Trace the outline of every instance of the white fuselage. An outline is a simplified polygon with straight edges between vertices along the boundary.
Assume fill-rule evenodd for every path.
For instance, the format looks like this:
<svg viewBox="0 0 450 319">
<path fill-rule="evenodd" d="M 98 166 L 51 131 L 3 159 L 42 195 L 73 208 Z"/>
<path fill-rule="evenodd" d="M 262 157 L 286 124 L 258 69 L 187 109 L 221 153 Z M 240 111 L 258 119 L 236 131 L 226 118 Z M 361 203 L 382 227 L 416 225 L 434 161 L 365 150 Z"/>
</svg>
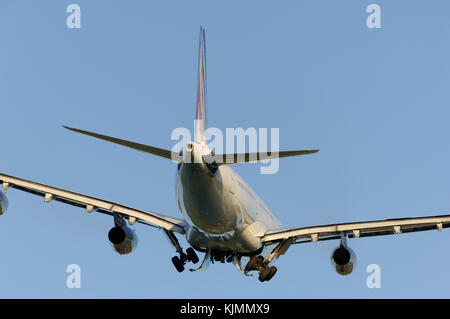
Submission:
<svg viewBox="0 0 450 319">
<path fill-rule="evenodd" d="M 216 169 L 212 169 L 200 159 L 202 145 L 198 143 L 191 143 L 193 152 L 186 150 L 183 157 L 183 162 L 178 166 L 176 187 L 177 203 L 180 212 L 188 225 L 186 235 L 188 242 L 195 248 L 201 250 L 214 250 L 229 251 L 241 253 L 251 253 L 257 251 L 261 246 L 260 239 L 268 229 L 281 229 L 281 224 L 257 195 L 229 165 L 219 165 Z M 199 159 L 196 163 L 194 159 Z"/>
</svg>

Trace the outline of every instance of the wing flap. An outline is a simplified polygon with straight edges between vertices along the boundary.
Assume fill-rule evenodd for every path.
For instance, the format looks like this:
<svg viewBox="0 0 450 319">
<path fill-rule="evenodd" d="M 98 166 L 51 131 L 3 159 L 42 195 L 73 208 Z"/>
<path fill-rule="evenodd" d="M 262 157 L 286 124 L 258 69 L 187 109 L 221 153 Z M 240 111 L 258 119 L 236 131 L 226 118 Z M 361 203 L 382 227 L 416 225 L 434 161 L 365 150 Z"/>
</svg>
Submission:
<svg viewBox="0 0 450 319">
<path fill-rule="evenodd" d="M 151 225 L 179 233 L 184 234 L 185 230 L 185 224 L 183 220 L 172 217 L 159 214 L 152 212 L 134 208 L 127 206 L 89 196 L 84 195 L 66 190 L 45 185 L 7 175 L 0 174 L 0 183 L 16 189 L 47 198 L 91 211 L 95 211 L 106 214 L 111 215 L 115 213 L 135 218 L 137 222 Z M 52 195 L 47 197 L 46 195 Z"/>
</svg>

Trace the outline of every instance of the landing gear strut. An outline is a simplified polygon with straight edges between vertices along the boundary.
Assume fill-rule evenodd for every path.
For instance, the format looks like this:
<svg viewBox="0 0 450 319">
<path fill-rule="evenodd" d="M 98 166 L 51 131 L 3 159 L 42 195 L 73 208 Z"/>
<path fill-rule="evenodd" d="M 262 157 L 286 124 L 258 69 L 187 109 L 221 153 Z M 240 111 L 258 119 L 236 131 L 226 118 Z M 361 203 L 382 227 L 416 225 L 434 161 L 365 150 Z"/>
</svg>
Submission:
<svg viewBox="0 0 450 319">
<path fill-rule="evenodd" d="M 176 269 L 180 273 L 184 271 L 184 265 L 188 262 L 193 262 L 194 264 L 198 263 L 199 259 L 193 248 L 188 248 L 184 254 L 182 247 L 180 245 L 178 240 L 174 234 L 170 231 L 164 230 L 170 241 L 175 248 L 179 256 L 175 256 L 171 259 Z"/>
</svg>

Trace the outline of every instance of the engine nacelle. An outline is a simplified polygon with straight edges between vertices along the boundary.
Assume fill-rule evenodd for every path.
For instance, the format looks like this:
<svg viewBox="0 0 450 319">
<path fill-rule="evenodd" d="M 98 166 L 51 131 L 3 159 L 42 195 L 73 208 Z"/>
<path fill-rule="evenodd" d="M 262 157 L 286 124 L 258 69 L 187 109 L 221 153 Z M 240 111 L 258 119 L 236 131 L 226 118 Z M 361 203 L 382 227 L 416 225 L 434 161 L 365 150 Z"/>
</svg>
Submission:
<svg viewBox="0 0 450 319">
<path fill-rule="evenodd" d="M 8 200 L 5 194 L 0 190 L 0 215 L 2 215 L 7 212 L 8 206 Z"/>
<path fill-rule="evenodd" d="M 115 226 L 110 230 L 108 234 L 108 238 L 116 252 L 123 255 L 131 253 L 137 247 L 138 239 L 134 231 L 126 226 Z"/>
<path fill-rule="evenodd" d="M 334 250 L 331 256 L 331 260 L 333 267 L 338 274 L 343 275 L 349 275 L 354 269 L 356 265 L 356 256 L 354 252 L 350 248 L 342 244 Z"/>
</svg>

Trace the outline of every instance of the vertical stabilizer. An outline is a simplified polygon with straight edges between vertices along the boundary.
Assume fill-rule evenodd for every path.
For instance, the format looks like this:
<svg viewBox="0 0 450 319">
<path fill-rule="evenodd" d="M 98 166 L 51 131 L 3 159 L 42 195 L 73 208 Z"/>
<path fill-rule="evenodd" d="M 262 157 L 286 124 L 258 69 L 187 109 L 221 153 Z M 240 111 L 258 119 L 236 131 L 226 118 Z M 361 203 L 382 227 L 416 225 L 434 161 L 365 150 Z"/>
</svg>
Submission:
<svg viewBox="0 0 450 319">
<path fill-rule="evenodd" d="M 206 109 L 206 58 L 205 35 L 205 31 L 202 26 L 200 29 L 199 60 L 198 87 L 197 105 L 194 126 L 194 136 L 195 142 L 201 143 L 204 138 L 205 125 L 206 115 L 205 113 Z"/>
</svg>

